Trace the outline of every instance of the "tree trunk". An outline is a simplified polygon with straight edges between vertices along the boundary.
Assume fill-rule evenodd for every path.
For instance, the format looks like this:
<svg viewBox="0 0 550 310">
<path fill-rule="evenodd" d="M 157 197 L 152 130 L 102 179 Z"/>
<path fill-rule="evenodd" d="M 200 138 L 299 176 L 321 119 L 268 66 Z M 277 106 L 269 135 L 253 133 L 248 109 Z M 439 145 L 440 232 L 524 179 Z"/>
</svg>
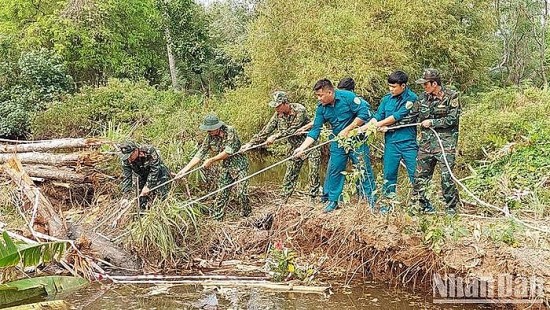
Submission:
<svg viewBox="0 0 550 310">
<path fill-rule="evenodd" d="M 82 237 L 83 237 L 91 241 L 90 250 L 95 253 L 94 256 L 98 257 L 116 267 L 133 270 L 138 270 L 139 268 L 138 260 L 136 256 L 131 254 L 110 241 L 109 241 L 95 233 L 87 227 L 70 223 L 69 225 L 70 236 L 72 240 L 77 240 Z"/>
<path fill-rule="evenodd" d="M 103 155 L 96 152 L 88 152 L 64 154 L 38 153 L 33 152 L 29 153 L 0 153 L 0 163 L 8 162 L 11 158 L 16 157 L 22 164 L 38 164 L 54 166 L 76 165 L 93 166 L 100 162 L 104 157 Z"/>
<path fill-rule="evenodd" d="M 105 144 L 106 142 L 99 139 L 87 138 L 69 138 L 67 139 L 59 139 L 42 141 L 34 143 L 31 142 L 26 144 L 10 145 L 0 145 L 0 153 L 12 153 L 35 152 L 53 150 L 57 149 L 78 148 L 85 148 L 89 147 L 98 146 Z"/>
<path fill-rule="evenodd" d="M 80 225 L 69 224 L 69 231 L 65 226 L 65 224 L 54 208 L 46 197 L 42 195 L 38 188 L 34 184 L 24 169 L 20 162 L 14 158 L 2 166 L 6 172 L 19 187 L 32 204 L 38 203 L 37 214 L 47 221 L 47 235 L 58 239 L 67 240 L 76 240 L 82 236 L 92 241 L 90 249 L 100 257 L 116 266 L 129 269 L 137 269 L 137 263 L 134 256 L 115 245 L 114 243 L 104 240 L 90 230 Z"/>
<path fill-rule="evenodd" d="M 84 183 L 91 183 L 93 180 L 93 176 L 86 175 L 79 173 L 75 172 L 72 170 L 64 168 L 51 167 L 45 166 L 26 165 L 23 167 L 28 174 L 33 177 L 44 178 L 44 179 L 61 181 L 81 184 Z"/>
<path fill-rule="evenodd" d="M 167 53 L 168 57 L 170 74 L 171 78 L 172 86 L 174 90 L 178 90 L 179 89 L 179 85 L 177 79 L 178 72 L 176 66 L 174 54 L 173 54 L 171 46 L 172 42 L 170 34 L 170 31 L 168 27 L 166 27 L 165 32 L 166 39 Z"/>
<path fill-rule="evenodd" d="M 172 50 L 172 44 L 173 44 L 172 40 L 169 26 L 170 22 L 170 18 L 167 7 L 168 5 L 167 0 L 164 0 L 164 5 L 166 6 L 162 11 L 164 19 L 165 27 L 165 36 L 167 52 L 170 73 L 172 85 L 173 90 L 179 90 L 179 86 L 177 78 L 178 76 L 178 70 L 177 70 L 175 57 Z"/>
</svg>

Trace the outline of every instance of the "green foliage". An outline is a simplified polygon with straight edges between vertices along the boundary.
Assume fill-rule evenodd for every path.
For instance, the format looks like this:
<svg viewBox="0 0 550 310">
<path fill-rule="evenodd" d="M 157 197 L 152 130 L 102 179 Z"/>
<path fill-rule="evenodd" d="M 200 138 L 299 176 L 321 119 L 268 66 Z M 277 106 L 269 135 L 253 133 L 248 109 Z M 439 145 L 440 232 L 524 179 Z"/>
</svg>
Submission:
<svg viewBox="0 0 550 310">
<path fill-rule="evenodd" d="M 135 83 L 127 81 L 111 80 L 107 86 L 96 88 L 84 88 L 80 93 L 68 96 L 61 102 L 54 103 L 47 111 L 37 113 L 33 118 L 31 126 L 34 137 L 38 139 L 74 136 L 100 136 L 112 138 L 114 142 L 132 139 L 139 143 L 146 143 L 154 145 L 160 149 L 164 161 L 170 167 L 181 167 L 189 158 L 197 143 L 201 141 L 198 129 L 200 123 L 206 112 L 203 110 L 202 97 L 188 95 L 170 90 L 160 91 L 142 82 Z"/>
<path fill-rule="evenodd" d="M 0 136 L 9 137 L 14 137 L 24 136 L 28 132 L 29 124 L 29 114 L 22 105 L 15 102 L 10 101 L 0 102 Z"/>
<path fill-rule="evenodd" d="M 19 55 L 15 55 L 12 42 L 7 38 L 0 37 L 0 74 L 3 78 L 0 78 L 0 136 L 19 137 L 26 135 L 29 129 L 29 113 L 44 109 L 48 103 L 73 90 L 72 78 L 66 74 L 62 59 L 57 55 L 44 49 L 40 50 L 23 52 Z"/>
<path fill-rule="evenodd" d="M 171 46 L 176 58 L 176 62 L 179 73 L 179 79 L 186 89 L 196 89 L 208 94 L 221 92 L 226 87 L 233 88 L 238 77 L 242 72 L 244 59 L 231 56 L 223 47 L 225 42 L 232 40 L 229 33 L 223 31 L 217 26 L 217 32 L 211 32 L 211 18 L 203 8 L 192 0 L 174 0 L 170 1 L 158 1 L 160 10 L 163 14 L 166 28 L 170 35 Z M 220 14 L 212 13 L 212 17 L 220 16 Z M 223 25 L 228 28 L 232 28 L 232 25 Z M 226 15 L 231 13 L 226 11 Z"/>
<path fill-rule="evenodd" d="M 25 34 L 18 44 L 25 49 L 38 46 L 53 50 L 62 56 L 66 61 L 70 73 L 78 83 L 97 85 L 105 83 L 108 77 L 128 78 L 135 79 L 146 78 L 155 83 L 159 83 L 159 74 L 166 66 L 163 33 L 160 27 L 161 19 L 153 0 L 126 0 L 120 1 L 109 0 L 105 1 L 70 1 L 52 11 L 41 18 L 25 24 L 20 31 Z M 45 4 L 48 8 L 57 6 Z"/>
<path fill-rule="evenodd" d="M 457 240 L 462 237 L 467 235 L 468 231 L 456 217 L 447 216 L 443 217 L 433 216 L 422 216 L 419 223 L 420 229 L 424 236 L 424 243 L 428 245 L 435 253 L 440 254 L 444 246 L 448 241 Z"/>
<path fill-rule="evenodd" d="M 53 295 L 60 292 L 67 292 L 81 288 L 87 285 L 88 281 L 82 278 L 63 276 L 44 276 L 46 277 L 31 278 L 14 281 L 0 285 L 0 305 L 4 305 L 40 296 Z"/>
<path fill-rule="evenodd" d="M 550 92 L 530 87 L 524 89 L 511 87 L 509 88 L 499 88 L 485 93 L 481 93 L 464 98 L 464 107 L 461 119 L 460 138 L 459 147 L 468 159 L 478 159 L 484 156 L 483 151 L 490 152 L 501 149 L 510 142 L 521 142 L 527 139 L 534 143 L 544 142 L 550 134 L 550 120 L 547 116 L 550 105 Z"/>
<path fill-rule="evenodd" d="M 295 251 L 284 246 L 282 242 L 278 241 L 269 249 L 265 265 L 268 270 L 273 273 L 273 279 L 276 281 L 290 280 L 288 279 L 293 278 L 304 280 L 314 274 L 314 268 L 300 268 L 295 262 L 297 255 Z"/>
<path fill-rule="evenodd" d="M 522 226 L 515 222 L 513 218 L 503 223 L 496 223 L 490 224 L 489 228 L 485 231 L 489 238 L 493 240 L 498 242 L 502 242 L 508 245 L 513 247 L 517 247 L 520 245 L 518 237 L 523 231 Z"/>
<path fill-rule="evenodd" d="M 245 47 L 249 53 L 251 61 L 245 68 L 245 72 L 251 83 L 235 93 L 230 93 L 225 97 L 227 110 L 234 111 L 245 105 L 253 117 L 245 124 L 236 113 L 226 113 L 232 117 L 227 120 L 251 131 L 257 129 L 257 117 L 265 117 L 265 105 L 271 92 L 278 89 L 289 91 L 291 101 L 305 104 L 311 112 L 315 106 L 311 88 L 317 79 L 327 77 L 335 82 L 347 75 L 354 77 L 358 86 L 357 92 L 366 96 L 368 100 L 374 103 L 387 91 L 386 80 L 389 73 L 398 68 L 408 71 L 413 81 L 427 66 L 440 68 L 446 81 L 451 81 L 462 89 L 467 89 L 474 83 L 483 83 L 486 69 L 492 58 L 490 1 L 439 1 L 436 6 L 424 1 L 341 1 L 337 4 L 324 1 L 291 1 L 275 0 L 260 3 L 256 12 L 257 18 L 251 23 Z"/>
<path fill-rule="evenodd" d="M 545 7 L 547 5 L 545 1 L 535 0 L 498 0 L 495 7 L 495 17 L 497 24 L 497 35 L 502 47 L 499 51 L 501 55 L 497 65 L 491 71 L 495 79 L 499 79 L 502 85 L 520 85 L 528 81 L 539 86 L 546 82 L 548 55 L 546 47 L 548 39 L 546 33 L 548 29 L 547 23 L 548 11 Z"/>
<path fill-rule="evenodd" d="M 7 233 L 8 232 L 3 232 L 2 236 L 3 240 L 0 243 L 0 268 L 4 268 L 21 264 L 23 266 L 36 266 L 44 262 L 49 262 L 53 260 L 58 259 L 63 255 L 66 249 L 67 242 L 54 242 L 34 244 L 19 243 L 15 243 Z"/>
<path fill-rule="evenodd" d="M 500 206 L 506 205 L 511 209 L 528 209 L 535 212 L 536 216 L 546 216 L 550 210 L 546 207 L 550 202 L 550 190 L 544 181 L 550 173 L 550 144 L 548 140 L 550 133 L 550 120 L 547 116 L 550 105 L 550 92 L 533 88 L 520 89 L 514 88 L 498 89 L 469 98 L 461 120 L 460 139 L 460 149 L 475 171 L 474 177 L 467 180 L 466 185 L 485 200 Z M 485 159 L 479 164 L 475 164 L 474 159 Z"/>
</svg>

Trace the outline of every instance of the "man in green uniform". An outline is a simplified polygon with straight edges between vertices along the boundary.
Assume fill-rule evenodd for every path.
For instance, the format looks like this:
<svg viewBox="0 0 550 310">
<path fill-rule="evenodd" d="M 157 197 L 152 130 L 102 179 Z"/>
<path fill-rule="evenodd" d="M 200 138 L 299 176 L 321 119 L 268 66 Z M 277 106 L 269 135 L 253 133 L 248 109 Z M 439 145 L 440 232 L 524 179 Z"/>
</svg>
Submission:
<svg viewBox="0 0 550 310">
<path fill-rule="evenodd" d="M 130 193 L 135 189 L 132 176 L 134 172 L 137 176 L 138 187 L 140 191 L 139 198 L 139 205 L 144 210 L 149 200 L 154 194 L 158 194 L 161 198 L 165 198 L 169 190 L 168 184 L 162 186 L 152 192 L 151 189 L 167 181 L 170 177 L 170 173 L 168 169 L 161 160 L 159 152 L 153 146 L 147 145 L 140 146 L 131 140 L 118 145 L 121 152 L 121 157 L 123 173 L 123 180 L 121 185 L 123 193 Z"/>
<path fill-rule="evenodd" d="M 251 139 L 249 143 L 245 144 L 242 149 L 245 150 L 253 146 L 264 142 L 268 145 L 272 144 L 276 139 L 287 137 L 288 147 L 287 151 L 288 156 L 292 155 L 292 151 L 300 145 L 306 138 L 306 133 L 297 134 L 297 130 L 309 122 L 306 109 L 303 105 L 296 103 L 290 103 L 286 93 L 282 91 L 276 91 L 273 95 L 273 99 L 268 105 L 276 110 L 272 117 L 262 130 Z M 282 198 L 286 202 L 295 189 L 300 170 L 306 158 L 294 158 L 287 162 L 287 167 L 283 182 L 283 187 Z M 309 165 L 309 195 L 313 201 L 318 194 L 320 185 L 320 177 L 319 173 L 321 158 L 320 149 L 315 149 L 307 154 Z"/>
<path fill-rule="evenodd" d="M 208 133 L 197 152 L 189 163 L 177 174 L 176 178 L 180 177 L 186 173 L 205 158 L 209 153 L 213 153 L 217 155 L 205 160 L 202 166 L 207 169 L 214 163 L 218 161 L 222 161 L 222 167 L 219 178 L 218 184 L 218 188 L 222 188 L 238 180 L 245 178 L 248 174 L 249 166 L 248 159 L 241 154 L 237 154 L 241 147 L 241 142 L 234 127 L 227 125 L 220 120 L 217 116 L 210 114 L 205 117 L 200 129 Z M 213 216 L 218 220 L 222 220 L 225 214 L 225 209 L 229 201 L 230 188 L 227 188 L 218 193 L 216 200 L 216 204 Z M 242 208 L 241 215 L 246 216 L 250 215 L 251 209 L 249 205 L 248 190 L 248 180 L 237 183 L 239 201 Z"/>
<path fill-rule="evenodd" d="M 414 107 L 412 113 L 416 114 L 421 125 L 418 156 L 413 188 L 413 199 L 419 203 L 422 211 L 430 213 L 435 210 L 426 195 L 426 189 L 434 173 L 435 165 L 439 164 L 441 171 L 441 185 L 446 206 L 446 213 L 452 215 L 456 214 L 456 208 L 459 202 L 458 191 L 451 177 L 451 172 L 447 167 L 445 159 L 451 169 L 454 168 L 459 129 L 459 118 L 461 110 L 457 92 L 442 87 L 439 72 L 434 69 L 426 69 L 422 78 L 417 80 L 416 84 L 422 84 L 425 90 L 424 95 Z M 441 150 L 437 135 L 429 128 L 433 128 L 441 140 L 445 149 Z"/>
</svg>

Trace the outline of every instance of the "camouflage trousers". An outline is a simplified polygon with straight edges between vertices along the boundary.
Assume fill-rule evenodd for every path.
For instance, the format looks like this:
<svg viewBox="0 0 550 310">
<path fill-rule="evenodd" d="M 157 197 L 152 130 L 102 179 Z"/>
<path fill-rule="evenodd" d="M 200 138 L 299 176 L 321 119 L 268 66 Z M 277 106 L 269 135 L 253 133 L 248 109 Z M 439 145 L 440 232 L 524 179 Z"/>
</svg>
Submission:
<svg viewBox="0 0 550 310">
<path fill-rule="evenodd" d="M 166 198 L 170 189 L 170 184 L 168 183 L 156 189 L 150 193 L 146 196 L 139 196 L 139 204 L 141 209 L 146 209 L 149 202 L 154 200 L 155 198 L 164 199 Z M 158 179 L 156 184 L 150 184 L 151 188 L 155 187 L 169 180 L 170 178 L 170 174 L 169 169 L 165 168 L 161 170 L 161 175 Z M 147 182 L 147 175 L 137 175 L 138 179 L 139 189 L 138 195 L 145 186 Z"/>
<path fill-rule="evenodd" d="M 321 156 L 321 152 L 319 148 L 317 148 L 308 153 L 307 157 L 309 168 L 308 174 L 309 192 L 310 197 L 315 197 L 318 195 L 320 186 L 320 174 Z M 300 171 L 306 159 L 304 158 L 295 158 L 297 159 L 292 159 L 287 162 L 287 169 L 283 180 L 282 193 L 283 199 L 287 199 L 292 195 L 297 183 Z"/>
<path fill-rule="evenodd" d="M 426 190 L 433 175 L 436 164 L 439 164 L 441 171 L 441 185 L 444 199 L 448 209 L 455 209 L 459 201 L 458 191 L 451 177 L 450 172 L 447 167 L 444 159 L 441 153 L 432 154 L 419 151 L 418 156 L 413 187 L 413 200 L 419 202 L 423 207 L 430 204 L 426 194 Z M 446 158 L 450 168 L 454 167 L 456 156 L 454 151 L 449 152 L 445 151 Z"/>
<path fill-rule="evenodd" d="M 229 187 L 219 192 L 216 197 L 215 208 L 213 213 L 213 217 L 218 220 L 222 220 L 225 215 L 225 210 L 229 202 L 229 198 L 232 187 Z M 251 208 L 249 204 L 249 198 L 248 193 L 249 181 L 247 180 L 235 185 L 237 188 L 239 202 L 241 206 L 241 216 L 249 216 L 251 212 Z M 219 189 L 224 187 L 238 180 L 245 178 L 248 172 L 248 164 L 245 169 L 241 169 L 236 173 L 232 173 L 227 169 L 223 169 L 220 173 L 218 184 Z"/>
</svg>

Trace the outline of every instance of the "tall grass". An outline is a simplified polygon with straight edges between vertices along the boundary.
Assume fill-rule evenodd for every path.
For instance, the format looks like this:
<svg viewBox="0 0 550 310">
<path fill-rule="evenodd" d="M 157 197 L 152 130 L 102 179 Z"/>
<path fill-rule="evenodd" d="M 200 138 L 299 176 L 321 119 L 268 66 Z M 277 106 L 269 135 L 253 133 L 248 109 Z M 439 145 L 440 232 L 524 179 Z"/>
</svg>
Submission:
<svg viewBox="0 0 550 310">
<path fill-rule="evenodd" d="M 170 195 L 165 201 L 156 200 L 149 210 L 144 213 L 141 217 L 136 217 L 129 226 L 130 232 L 126 241 L 126 245 L 138 251 L 139 255 L 148 259 L 150 263 L 164 264 L 166 266 L 175 266 L 178 262 L 189 261 L 192 247 L 200 238 L 200 233 L 199 225 L 201 218 L 200 207 L 193 206 L 189 206 L 182 208 L 185 204 L 183 200 L 174 195 Z"/>
</svg>

